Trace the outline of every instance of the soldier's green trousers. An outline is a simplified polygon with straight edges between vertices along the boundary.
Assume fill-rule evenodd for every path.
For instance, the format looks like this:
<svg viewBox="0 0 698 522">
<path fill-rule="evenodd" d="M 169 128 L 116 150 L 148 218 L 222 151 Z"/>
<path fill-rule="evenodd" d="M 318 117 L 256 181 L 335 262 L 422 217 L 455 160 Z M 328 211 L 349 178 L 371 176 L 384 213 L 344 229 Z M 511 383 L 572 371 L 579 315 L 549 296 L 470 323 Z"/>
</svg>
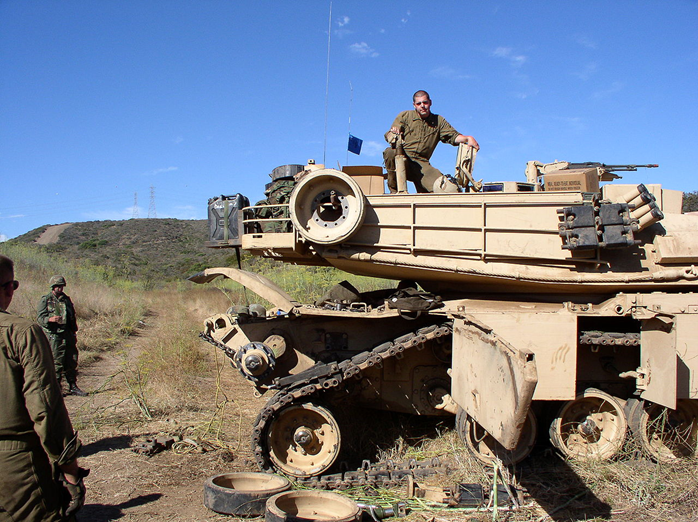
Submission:
<svg viewBox="0 0 698 522">
<path fill-rule="evenodd" d="M 406 174 L 407 180 L 413 182 L 418 193 L 429 193 L 433 192 L 434 184 L 443 174 L 437 169 L 430 165 L 429 161 L 419 160 L 415 160 L 408 157 L 406 164 L 407 173 Z M 397 193 L 396 163 L 395 158 L 395 150 L 388 146 L 383 153 L 384 161 L 387 173 L 387 183 L 390 193 Z"/>
<path fill-rule="evenodd" d="M 53 355 L 56 374 L 60 382 L 64 376 L 68 383 L 75 383 L 77 378 L 78 352 L 76 334 L 69 332 L 61 334 L 50 333 L 48 337 Z"/>
<path fill-rule="evenodd" d="M 0 522 L 40 522 L 56 522 L 64 520 L 60 512 L 60 491 L 58 483 L 54 480 L 51 466 L 47 456 L 38 440 L 31 442 L 17 440 L 0 440 Z"/>
</svg>

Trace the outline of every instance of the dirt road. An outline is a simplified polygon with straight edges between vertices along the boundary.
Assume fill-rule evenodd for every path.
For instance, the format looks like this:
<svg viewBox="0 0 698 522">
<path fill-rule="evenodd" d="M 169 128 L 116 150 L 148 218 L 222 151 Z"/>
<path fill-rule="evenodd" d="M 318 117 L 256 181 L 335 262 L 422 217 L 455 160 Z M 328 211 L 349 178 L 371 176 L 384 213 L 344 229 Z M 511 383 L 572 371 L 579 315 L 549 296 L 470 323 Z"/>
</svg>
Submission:
<svg viewBox="0 0 698 522">
<path fill-rule="evenodd" d="M 141 442 L 160 436 L 189 437 L 195 428 L 210 422 L 214 412 L 206 404 L 200 412 L 183 412 L 174 419 L 146 419 L 123 385 L 124 374 L 120 372 L 125 355 L 108 354 L 101 360 L 81 371 L 80 385 L 91 394 L 86 399 L 67 395 L 66 402 L 75 426 L 84 444 L 81 461 L 81 466 L 92 469 L 86 481 L 88 491 L 86 504 L 78 515 L 78 520 L 84 522 L 98 522 L 116 520 L 141 521 L 231 521 L 232 517 L 216 514 L 203 506 L 203 484 L 209 476 L 229 471 L 256 470 L 252 464 L 247 439 L 257 408 L 256 404 L 265 400 L 254 398 L 248 386 L 234 378 L 233 372 L 225 368 L 222 385 L 233 395 L 243 397 L 247 408 L 234 413 L 239 416 L 239 430 L 242 435 L 231 451 L 200 440 L 198 444 L 181 442 L 172 449 L 149 456 L 135 453 L 131 448 Z M 201 385 L 216 388 L 212 378 Z M 143 342 L 147 337 L 147 330 L 142 333 L 139 342 Z M 137 346 L 133 346 L 132 353 L 137 352 Z"/>
<path fill-rule="evenodd" d="M 66 224 L 54 225 L 50 226 L 37 238 L 35 242 L 42 245 L 52 244 L 57 242 L 60 235 L 63 231 L 72 225 L 72 223 L 64 223 Z"/>
</svg>

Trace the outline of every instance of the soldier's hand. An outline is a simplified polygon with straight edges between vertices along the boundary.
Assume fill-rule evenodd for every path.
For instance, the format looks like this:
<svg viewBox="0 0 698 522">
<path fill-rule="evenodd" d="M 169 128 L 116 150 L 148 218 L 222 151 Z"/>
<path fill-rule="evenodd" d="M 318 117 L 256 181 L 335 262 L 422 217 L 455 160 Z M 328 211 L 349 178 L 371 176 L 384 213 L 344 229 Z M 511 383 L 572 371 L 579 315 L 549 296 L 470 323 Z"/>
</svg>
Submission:
<svg viewBox="0 0 698 522">
<path fill-rule="evenodd" d="M 68 480 L 65 473 L 61 475 L 61 482 L 66 493 L 66 499 L 64 503 L 64 515 L 66 519 L 83 507 L 85 500 L 86 492 L 86 488 L 84 484 L 84 477 L 89 476 L 90 469 L 78 468 L 78 472 L 77 476 L 71 475 L 71 479 L 74 480 L 74 483 Z"/>
<path fill-rule="evenodd" d="M 60 316 L 53 316 L 48 319 L 48 322 L 55 323 L 60 323 L 62 319 L 62 317 Z"/>
</svg>

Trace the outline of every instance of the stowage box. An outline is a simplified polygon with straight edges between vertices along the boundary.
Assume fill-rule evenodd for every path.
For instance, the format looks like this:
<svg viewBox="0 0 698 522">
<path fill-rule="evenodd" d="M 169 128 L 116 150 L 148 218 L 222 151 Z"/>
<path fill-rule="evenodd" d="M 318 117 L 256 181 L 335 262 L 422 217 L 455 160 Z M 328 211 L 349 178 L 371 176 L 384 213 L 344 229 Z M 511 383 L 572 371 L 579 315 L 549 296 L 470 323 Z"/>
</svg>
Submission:
<svg viewBox="0 0 698 522">
<path fill-rule="evenodd" d="M 586 169 L 562 170 L 555 172 L 545 174 L 545 191 L 556 191 L 599 192 L 599 176 L 596 168 Z"/>
</svg>

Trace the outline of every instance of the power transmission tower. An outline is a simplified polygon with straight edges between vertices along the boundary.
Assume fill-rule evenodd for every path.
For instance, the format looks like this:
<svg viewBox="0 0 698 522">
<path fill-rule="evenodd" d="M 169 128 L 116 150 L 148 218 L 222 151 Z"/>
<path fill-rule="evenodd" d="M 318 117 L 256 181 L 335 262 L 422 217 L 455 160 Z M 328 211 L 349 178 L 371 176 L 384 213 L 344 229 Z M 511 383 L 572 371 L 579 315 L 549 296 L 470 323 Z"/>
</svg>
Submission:
<svg viewBox="0 0 698 522">
<path fill-rule="evenodd" d="M 150 188 L 150 201 L 148 213 L 148 218 L 157 218 L 157 215 L 155 203 L 155 187 L 151 185 Z"/>
<path fill-rule="evenodd" d="M 137 196 L 137 192 L 134 192 L 134 201 L 133 208 L 132 219 L 138 219 L 139 217 L 138 201 Z"/>
</svg>

